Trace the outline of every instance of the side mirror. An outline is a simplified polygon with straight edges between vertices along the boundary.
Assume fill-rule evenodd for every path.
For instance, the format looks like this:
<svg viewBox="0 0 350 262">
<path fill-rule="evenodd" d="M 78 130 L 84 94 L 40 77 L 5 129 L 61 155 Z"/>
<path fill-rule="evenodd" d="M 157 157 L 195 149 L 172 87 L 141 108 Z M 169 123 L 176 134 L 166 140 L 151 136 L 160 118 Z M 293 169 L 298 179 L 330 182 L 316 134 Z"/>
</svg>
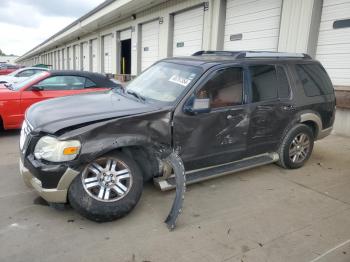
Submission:
<svg viewBox="0 0 350 262">
<path fill-rule="evenodd" d="M 45 89 L 41 86 L 39 85 L 33 85 L 31 88 L 32 91 L 41 91 Z"/>
<path fill-rule="evenodd" d="M 210 99 L 208 98 L 203 99 L 195 98 L 189 101 L 188 106 L 187 104 L 184 108 L 185 113 L 191 114 L 193 115 L 199 113 L 208 113 L 211 111 L 210 104 Z"/>
</svg>

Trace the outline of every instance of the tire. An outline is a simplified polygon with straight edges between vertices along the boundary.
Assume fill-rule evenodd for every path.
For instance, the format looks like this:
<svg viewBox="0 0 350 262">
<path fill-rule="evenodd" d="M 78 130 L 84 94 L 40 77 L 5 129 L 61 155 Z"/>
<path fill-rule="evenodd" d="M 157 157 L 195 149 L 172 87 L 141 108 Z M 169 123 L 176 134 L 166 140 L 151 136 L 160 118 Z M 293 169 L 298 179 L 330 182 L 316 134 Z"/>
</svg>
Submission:
<svg viewBox="0 0 350 262">
<path fill-rule="evenodd" d="M 283 139 L 279 148 L 278 152 L 279 156 L 279 160 L 276 164 L 280 166 L 287 169 L 296 169 L 301 167 L 307 162 L 311 155 L 313 149 L 314 143 L 314 136 L 313 132 L 310 127 L 303 124 L 298 124 L 289 130 Z"/>
<path fill-rule="evenodd" d="M 143 177 L 139 167 L 133 159 L 121 152 L 108 154 L 95 160 L 84 167 L 83 171 L 74 179 L 68 190 L 68 199 L 72 207 L 83 216 L 91 220 L 98 222 L 108 222 L 125 216 L 136 206 L 141 196 L 143 189 Z"/>
</svg>

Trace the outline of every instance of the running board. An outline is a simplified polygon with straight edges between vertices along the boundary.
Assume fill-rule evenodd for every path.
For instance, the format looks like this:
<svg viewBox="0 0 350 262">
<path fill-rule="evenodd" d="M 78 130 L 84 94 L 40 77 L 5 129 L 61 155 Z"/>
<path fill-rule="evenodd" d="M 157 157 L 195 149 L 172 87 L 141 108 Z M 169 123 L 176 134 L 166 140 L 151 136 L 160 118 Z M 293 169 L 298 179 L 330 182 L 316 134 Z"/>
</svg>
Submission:
<svg viewBox="0 0 350 262">
<path fill-rule="evenodd" d="M 269 153 L 252 157 L 229 163 L 211 167 L 186 172 L 186 185 L 188 185 L 207 180 L 234 173 L 256 167 L 272 163 L 278 161 L 279 158 L 277 153 Z M 154 184 L 162 190 L 160 191 L 166 191 L 174 189 L 176 186 L 175 176 L 171 175 L 169 178 L 165 179 L 161 177 L 154 179 Z"/>
</svg>

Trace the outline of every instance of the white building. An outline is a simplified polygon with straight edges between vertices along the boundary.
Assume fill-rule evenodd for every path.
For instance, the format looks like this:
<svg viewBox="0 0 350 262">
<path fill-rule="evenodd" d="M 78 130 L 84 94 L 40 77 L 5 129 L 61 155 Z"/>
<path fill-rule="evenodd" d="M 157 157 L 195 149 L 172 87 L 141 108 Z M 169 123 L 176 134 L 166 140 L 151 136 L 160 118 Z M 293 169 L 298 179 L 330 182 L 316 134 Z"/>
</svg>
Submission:
<svg viewBox="0 0 350 262">
<path fill-rule="evenodd" d="M 344 100 L 344 91 L 349 98 L 350 84 L 350 0 L 194 0 L 108 0 L 53 36 L 17 59 L 17 63 L 28 65 L 40 63 L 52 64 L 54 69 L 67 69 L 88 70 L 104 73 L 136 75 L 156 61 L 164 57 L 189 55 L 199 50 L 266 50 L 296 52 L 305 52 L 321 61 L 330 75 L 339 95 L 340 106 L 350 108 L 350 101 Z M 350 131 L 350 113 L 347 123 Z"/>
<path fill-rule="evenodd" d="M 0 63 L 2 63 L 15 64 L 15 60 L 18 59 L 18 56 L 0 56 Z"/>
</svg>

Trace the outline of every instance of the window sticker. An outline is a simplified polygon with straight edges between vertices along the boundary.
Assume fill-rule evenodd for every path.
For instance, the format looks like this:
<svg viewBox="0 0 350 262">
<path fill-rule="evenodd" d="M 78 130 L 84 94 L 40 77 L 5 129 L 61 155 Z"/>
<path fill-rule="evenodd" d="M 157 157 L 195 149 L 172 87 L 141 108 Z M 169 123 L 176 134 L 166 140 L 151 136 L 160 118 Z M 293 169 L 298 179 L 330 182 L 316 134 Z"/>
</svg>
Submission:
<svg viewBox="0 0 350 262">
<path fill-rule="evenodd" d="M 175 75 L 173 75 L 168 81 L 181 85 L 186 87 L 190 83 L 192 79 L 189 79 L 185 78 Z"/>
</svg>

